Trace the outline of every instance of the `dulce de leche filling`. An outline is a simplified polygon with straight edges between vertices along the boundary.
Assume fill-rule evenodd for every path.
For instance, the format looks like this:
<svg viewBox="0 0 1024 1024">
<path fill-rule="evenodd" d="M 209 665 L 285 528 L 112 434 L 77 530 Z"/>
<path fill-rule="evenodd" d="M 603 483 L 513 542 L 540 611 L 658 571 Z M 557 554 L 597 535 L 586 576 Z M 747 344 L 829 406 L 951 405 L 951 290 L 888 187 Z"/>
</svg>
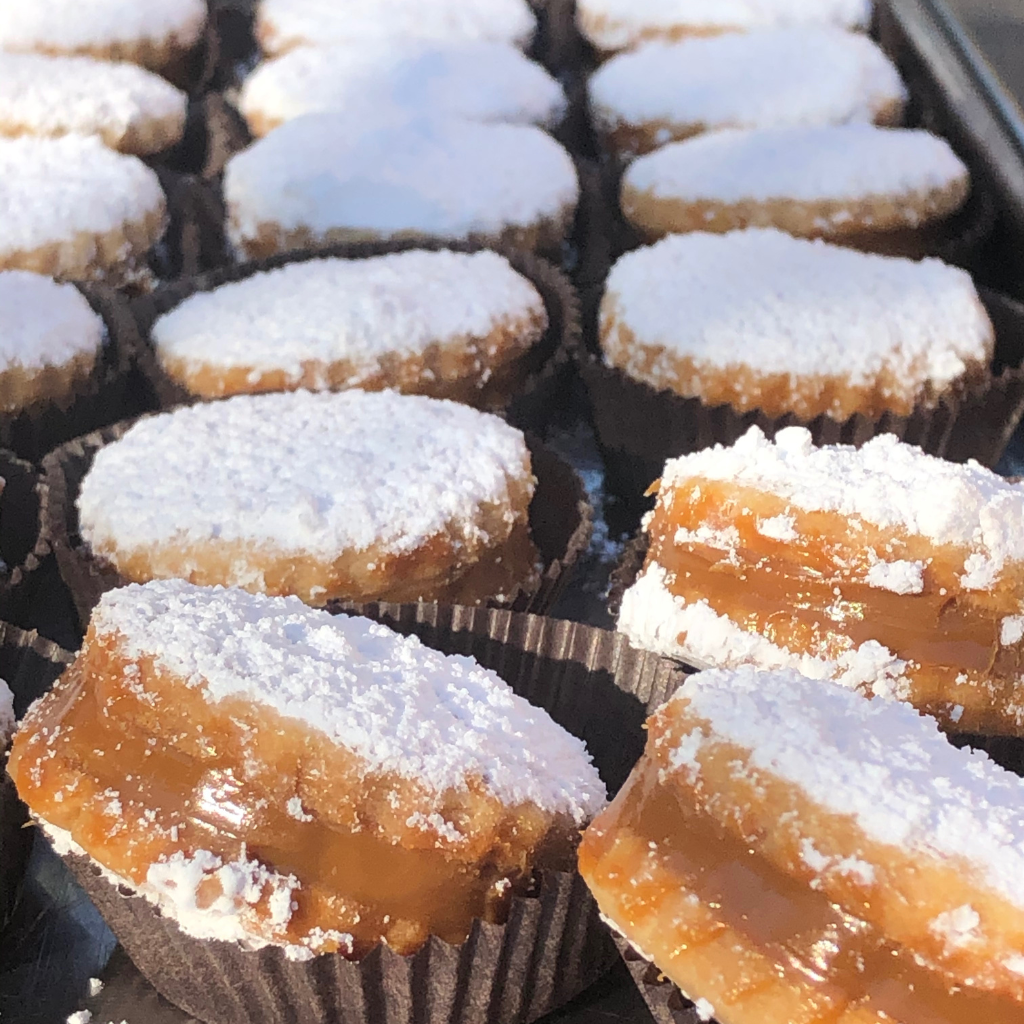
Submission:
<svg viewBox="0 0 1024 1024">
<path fill-rule="evenodd" d="M 910 702 L 948 721 L 955 707 L 954 720 L 961 731 L 1016 732 L 1020 708 L 1014 689 L 1024 667 L 1024 644 L 1001 642 L 1002 619 L 1020 615 L 1022 588 L 1008 569 L 990 590 L 968 590 L 963 583 L 966 552 L 936 545 L 921 537 L 896 535 L 871 524 L 828 512 L 806 512 L 789 507 L 780 496 L 724 482 L 693 479 L 661 497 L 648 528 L 651 549 L 647 560 L 666 568 L 669 591 L 689 603 L 703 600 L 719 615 L 791 652 L 833 659 L 873 639 L 907 662 Z M 882 563 L 917 564 L 919 585 L 892 589 L 870 583 L 872 569 Z"/>
<path fill-rule="evenodd" d="M 234 899 L 250 935 L 260 940 L 359 957 L 383 938 L 399 953 L 413 952 L 432 934 L 454 944 L 465 940 L 475 919 L 502 921 L 513 890 L 529 881 L 538 846 L 544 845 L 548 866 L 559 866 L 571 845 L 572 827 L 531 805 L 509 808 L 468 779 L 467 790 L 440 795 L 436 820 L 424 825 L 422 786 L 405 778 L 365 775 L 353 755 L 300 722 L 240 699 L 208 704 L 200 690 L 157 670 L 151 661 L 127 662 L 114 644 L 87 643 L 84 653 L 28 718 L 13 746 L 9 767 L 20 794 L 36 816 L 68 833 L 96 861 L 136 887 L 158 887 L 177 862 L 208 864 L 195 887 L 194 909 L 201 911 Z M 246 895 L 229 892 L 218 866 L 242 865 L 252 880 Z"/>
<path fill-rule="evenodd" d="M 895 945 L 866 923 L 842 911 L 823 894 L 790 877 L 723 830 L 686 800 L 685 791 L 664 783 L 657 763 L 644 757 L 619 795 L 586 832 L 579 852 L 580 868 L 607 918 L 691 998 L 709 1001 L 720 1024 L 963 1024 L 1024 1022 L 1024 1006 L 1012 998 L 955 985 L 917 964 L 912 952 Z"/>
</svg>

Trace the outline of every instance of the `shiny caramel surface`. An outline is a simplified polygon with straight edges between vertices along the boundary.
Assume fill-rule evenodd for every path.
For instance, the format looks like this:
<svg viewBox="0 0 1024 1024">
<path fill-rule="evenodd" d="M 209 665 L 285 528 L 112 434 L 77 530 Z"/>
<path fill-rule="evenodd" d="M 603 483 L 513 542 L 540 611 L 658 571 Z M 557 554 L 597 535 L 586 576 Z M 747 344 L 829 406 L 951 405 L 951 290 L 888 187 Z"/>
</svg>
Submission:
<svg viewBox="0 0 1024 1024">
<path fill-rule="evenodd" d="M 644 758 L 611 806 L 586 831 L 579 853 L 580 868 L 606 916 L 691 998 L 709 1000 L 720 1024 L 841 1024 L 895 1022 L 899 1024 L 1012 1024 L 1024 1021 L 1024 1005 L 1010 997 L 954 985 L 916 963 L 914 956 L 801 881 L 778 870 L 688 802 L 680 790 L 661 781 L 657 762 Z"/>
<path fill-rule="evenodd" d="M 1019 614 L 1024 586 L 1011 567 L 990 591 L 967 591 L 961 582 L 966 552 L 954 548 L 944 549 L 921 537 L 901 536 L 831 512 L 806 512 L 790 508 L 781 497 L 733 484 L 702 479 L 690 481 L 660 501 L 649 527 L 649 559 L 668 570 L 671 591 L 688 602 L 706 600 L 713 611 L 791 652 L 833 659 L 873 639 L 906 661 L 912 703 L 948 722 L 958 706 L 953 722 L 960 731 L 1017 733 L 1024 724 L 1016 686 L 1024 660 L 1024 643 L 1001 644 L 1001 619 Z M 878 562 L 917 561 L 925 562 L 921 592 L 901 594 L 869 585 L 866 574 Z M 760 533 L 759 524 L 779 516 L 793 517 L 793 538 L 778 540 Z"/>
<path fill-rule="evenodd" d="M 247 931 L 256 939 L 360 956 L 383 939 L 400 953 L 413 952 L 432 934 L 453 943 L 464 941 L 475 918 L 501 922 L 515 888 L 530 884 L 533 866 L 564 867 L 571 855 L 573 828 L 530 805 L 508 808 L 478 787 L 442 795 L 439 812 L 449 827 L 438 831 L 421 825 L 425 795 L 414 780 L 368 774 L 353 755 L 297 721 L 237 698 L 209 705 L 196 689 L 158 672 L 150 662 L 126 662 L 119 650 L 88 640 L 84 652 L 47 697 L 34 708 L 14 743 L 9 769 L 20 794 L 35 815 L 65 831 L 95 860 L 136 887 L 146 885 L 152 865 L 206 850 L 225 864 L 255 862 L 265 870 L 262 893 L 242 909 Z M 215 871 L 208 871 L 195 891 L 199 910 L 228 895 Z M 291 913 L 282 921 L 279 894 L 290 886 Z"/>
</svg>

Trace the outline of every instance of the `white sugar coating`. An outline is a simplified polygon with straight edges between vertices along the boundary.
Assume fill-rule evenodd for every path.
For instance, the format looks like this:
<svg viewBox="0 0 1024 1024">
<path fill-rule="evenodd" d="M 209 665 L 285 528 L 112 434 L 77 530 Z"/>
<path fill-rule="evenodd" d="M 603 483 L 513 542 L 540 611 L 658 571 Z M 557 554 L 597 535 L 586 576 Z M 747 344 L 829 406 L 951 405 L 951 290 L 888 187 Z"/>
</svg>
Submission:
<svg viewBox="0 0 1024 1024">
<path fill-rule="evenodd" d="M 187 97 L 163 78 L 132 64 L 101 61 L 86 57 L 54 56 L 0 51 L 0 124 L 13 126 L 37 135 L 61 135 L 71 133 L 86 135 L 104 134 L 121 138 L 152 120 L 175 119 L 184 127 Z"/>
<path fill-rule="evenodd" d="M 705 128 L 727 127 L 750 128 L 873 121 L 878 111 L 902 105 L 907 95 L 896 68 L 874 42 L 864 36 L 820 26 L 799 26 L 786 28 L 685 39 L 675 43 L 655 41 L 614 57 L 597 70 L 588 83 L 596 118 L 612 124 L 619 121 L 636 125 L 655 121 Z"/>
<path fill-rule="evenodd" d="M 0 271 L 0 371 L 17 366 L 26 369 L 36 369 L 46 366 L 61 366 L 78 357 L 98 352 L 105 339 L 105 326 L 101 317 L 95 313 L 81 293 L 72 284 L 60 284 L 48 277 L 25 271 Z"/>
<path fill-rule="evenodd" d="M 261 0 L 258 12 L 259 25 L 266 30 L 260 37 L 265 49 L 276 53 L 302 43 L 322 46 L 344 41 L 402 37 L 410 37 L 440 40 L 489 40 L 526 45 L 536 31 L 536 19 L 525 0 Z"/>
<path fill-rule="evenodd" d="M 945 140 L 923 130 L 886 129 L 867 124 L 851 124 L 838 126 L 792 127 L 750 130 L 722 129 L 668 145 L 633 162 L 624 176 L 624 186 L 663 199 L 674 199 L 683 203 L 791 200 L 806 202 L 855 202 L 880 197 L 905 201 L 899 212 L 914 225 L 917 205 L 932 192 L 946 190 L 968 181 L 969 171 Z"/>
<path fill-rule="evenodd" d="M 231 398 L 225 401 L 188 407 L 139 421 L 119 440 L 100 450 L 83 482 L 78 502 L 82 537 L 96 549 L 138 550 L 156 544 L 245 542 L 332 560 L 344 552 L 379 546 L 394 554 L 413 550 L 442 531 L 454 542 L 487 541 L 476 522 L 483 502 L 509 508 L 510 486 L 522 480 L 530 461 L 523 434 L 496 417 L 459 404 L 417 396 L 351 390 L 338 393 L 293 392 Z"/>
<path fill-rule="evenodd" d="M 0 257 L 72 239 L 77 233 L 104 234 L 118 230 L 125 224 L 137 222 L 164 206 L 164 196 L 156 174 L 137 158 L 113 152 L 93 136 L 67 135 L 56 139 L 29 137 L 0 139 Z"/>
<path fill-rule="evenodd" d="M 907 663 L 876 641 L 870 640 L 844 653 L 834 660 L 792 652 L 773 643 L 758 633 L 747 631 L 727 616 L 716 613 L 705 600 L 689 603 L 669 589 L 669 573 L 656 563 L 647 567 L 623 596 L 616 628 L 636 647 L 703 667 L 737 668 L 748 664 L 768 669 L 793 669 L 814 680 L 830 680 L 844 687 L 894 699 L 905 699 L 909 692 L 909 682 L 905 674 Z"/>
<path fill-rule="evenodd" d="M 623 49 L 641 38 L 684 28 L 707 31 L 739 31 L 798 25 L 827 25 L 844 29 L 865 29 L 871 20 L 872 0 L 577 0 L 578 19 L 585 33 L 597 47 L 607 50 Z"/>
<path fill-rule="evenodd" d="M 374 116 L 386 121 L 390 108 L 436 112 L 477 121 L 552 124 L 561 119 L 567 103 L 561 86 L 542 68 L 509 43 L 481 41 L 439 43 L 421 40 L 388 39 L 342 43 L 328 47 L 302 47 L 259 65 L 243 86 L 238 105 L 250 123 L 254 117 L 284 122 L 305 114 L 373 107 Z"/>
<path fill-rule="evenodd" d="M 750 752 L 749 764 L 800 788 L 811 801 L 833 813 L 852 817 L 870 840 L 914 854 L 965 863 L 975 880 L 1019 908 L 1024 908 L 1024 780 L 994 764 L 984 753 L 952 747 L 933 721 L 904 703 L 865 698 L 840 687 L 824 686 L 793 671 L 766 672 L 748 668 L 703 672 L 688 679 L 673 700 L 689 702 L 688 713 L 708 723 L 686 737 L 669 755 L 674 766 L 689 774 L 701 771 L 695 755 L 707 744 L 730 743 Z"/>
<path fill-rule="evenodd" d="M 638 346 L 664 350 L 664 356 L 631 368 L 628 348 L 614 334 L 604 339 L 606 354 L 615 353 L 615 365 L 656 385 L 671 375 L 674 361 L 685 356 L 701 367 L 726 368 L 750 365 L 763 374 L 846 377 L 853 385 L 873 383 L 884 370 L 914 393 L 930 381 L 938 391 L 963 374 L 971 363 L 989 363 L 995 334 L 968 273 L 933 259 L 916 261 L 859 252 L 818 241 L 801 240 L 772 229 L 750 229 L 721 235 L 702 233 L 668 236 L 655 245 L 627 253 L 612 267 L 605 290 L 617 320 L 628 328 Z"/>
<path fill-rule="evenodd" d="M 161 581 L 105 593 L 94 612 L 91 627 L 101 637 L 116 634 L 124 654 L 131 659 L 155 658 L 155 664 L 199 689 L 210 703 L 242 697 L 325 734 L 366 762 L 369 770 L 418 780 L 438 797 L 449 789 L 464 790 L 469 779 L 479 779 L 488 792 L 510 807 L 530 801 L 545 811 L 569 815 L 580 825 L 602 806 L 606 793 L 582 741 L 562 729 L 543 711 L 515 694 L 507 682 L 469 657 L 444 655 L 365 618 L 333 615 L 309 608 L 296 598 L 271 598 L 230 589 L 198 587 L 182 581 Z"/>
<path fill-rule="evenodd" d="M 154 323 L 151 336 L 163 360 L 184 360 L 194 365 L 245 366 L 264 371 L 282 369 L 294 380 L 301 379 L 307 362 L 351 361 L 354 385 L 380 370 L 381 358 L 389 353 L 407 357 L 424 352 L 430 345 L 459 338 L 484 338 L 500 326 L 546 317 L 543 301 L 533 285 L 513 269 L 506 258 L 488 250 L 475 253 L 412 251 L 361 260 L 327 259 L 292 264 L 205 292 L 196 293 Z"/>
<path fill-rule="evenodd" d="M 448 118 L 415 118 L 405 123 L 377 127 L 361 115 L 322 114 L 305 116 L 283 124 L 227 163 L 224 190 L 229 212 L 229 234 L 234 245 L 257 236 L 262 224 L 273 224 L 290 231 L 304 227 L 319 234 L 341 227 L 387 237 L 404 231 L 457 239 L 473 233 L 498 234 L 508 226 L 525 227 L 562 215 L 578 201 L 578 184 L 573 162 L 563 148 L 539 128 L 524 125 L 481 124 Z"/>
<path fill-rule="evenodd" d="M 7 746 L 16 727 L 16 718 L 14 708 L 14 696 L 6 681 L 0 679 L 0 751 Z"/>
<path fill-rule="evenodd" d="M 731 447 L 716 446 L 667 462 L 662 477 L 663 488 L 673 488 L 695 478 L 723 481 L 776 494 L 804 512 L 825 511 L 930 540 L 934 544 L 959 546 L 971 552 L 964 569 L 988 577 L 984 584 L 987 588 L 1007 563 L 1024 559 L 1024 486 L 1010 482 L 972 461 L 964 465 L 951 463 L 898 440 L 894 435 L 880 434 L 858 449 L 845 445 L 814 447 L 809 430 L 799 427 L 784 428 L 770 442 L 758 427 L 753 427 Z"/>
<path fill-rule="evenodd" d="M 206 22 L 207 8 L 204 0 L 51 0 L 0 0 L 0 49 L 17 51 L 38 50 L 54 53 L 106 47 L 117 43 L 152 42 L 173 42 L 182 47 L 189 47 L 197 41 Z"/>
</svg>

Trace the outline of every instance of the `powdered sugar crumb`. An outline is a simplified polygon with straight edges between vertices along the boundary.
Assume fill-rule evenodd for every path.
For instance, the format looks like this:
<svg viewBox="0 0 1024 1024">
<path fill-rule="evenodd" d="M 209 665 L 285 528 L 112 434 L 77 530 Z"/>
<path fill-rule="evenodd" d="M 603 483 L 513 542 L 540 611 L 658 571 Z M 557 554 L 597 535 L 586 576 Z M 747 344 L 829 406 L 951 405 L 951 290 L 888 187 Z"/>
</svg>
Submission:
<svg viewBox="0 0 1024 1024">
<path fill-rule="evenodd" d="M 104 987 L 104 984 L 99 978 L 90 978 L 88 981 L 88 995 L 93 998 L 101 993 Z"/>
<path fill-rule="evenodd" d="M 795 517 L 785 514 L 781 514 L 777 516 L 759 520 L 757 524 L 758 533 L 765 537 L 783 542 L 788 542 L 796 540 L 798 536 L 795 527 Z"/>
<path fill-rule="evenodd" d="M 897 560 L 892 562 L 878 561 L 871 565 L 866 576 L 867 583 L 873 588 L 885 590 L 901 595 L 920 594 L 924 588 L 924 563 L 920 561 Z"/>
<path fill-rule="evenodd" d="M 471 777 L 510 807 L 528 801 L 551 813 L 565 813 L 581 824 L 603 805 L 605 791 L 582 742 L 554 723 L 547 714 L 516 695 L 500 677 L 466 657 L 443 655 L 364 618 L 337 616 L 309 608 L 296 598 L 270 598 L 222 588 L 202 588 L 180 581 L 161 581 L 106 592 L 93 614 L 92 627 L 100 637 L 116 634 L 128 658 L 155 658 L 156 664 L 200 690 L 211 703 L 239 695 L 309 725 L 362 757 L 371 770 L 416 779 L 439 797 L 448 789 L 464 790 Z"/>
<path fill-rule="evenodd" d="M 708 1000 L 700 997 L 694 1004 L 694 1008 L 700 1020 L 706 1022 L 712 1020 L 715 1014 L 715 1010 L 713 1005 Z"/>
<path fill-rule="evenodd" d="M 749 764 L 799 787 L 810 800 L 832 812 L 852 816 L 870 840 L 929 857 L 966 863 L 977 881 L 1018 907 L 1024 907 L 1024 781 L 996 765 L 983 753 L 952 747 L 933 721 L 904 703 L 865 698 L 841 687 L 826 686 L 792 671 L 760 671 L 747 667 L 731 671 L 710 671 L 690 677 L 672 700 L 689 702 L 688 713 L 706 723 L 698 732 L 698 749 L 709 743 L 730 743 L 750 752 Z M 935 923 L 956 941 L 968 940 L 974 913 L 968 906 Z M 692 774 L 701 772 L 688 732 L 688 756 L 677 765 Z"/>
<path fill-rule="evenodd" d="M 545 304 L 532 284 L 513 269 L 506 258 L 488 250 L 475 253 L 411 251 L 361 260 L 324 259 L 295 263 L 193 295 L 155 322 L 151 334 L 162 360 L 184 360 L 191 365 L 244 366 L 263 371 L 282 370 L 290 381 L 301 380 L 312 362 L 327 364 L 341 360 L 352 366 L 352 386 L 380 371 L 384 357 L 422 354 L 431 344 L 484 339 L 502 325 L 534 320 L 546 324 Z"/>
<path fill-rule="evenodd" d="M 803 25 L 752 32 L 688 38 L 677 42 L 652 41 L 615 57 L 600 67 L 588 82 L 595 117 L 608 129 L 620 124 L 662 123 L 702 130 L 721 127 L 750 128 L 873 121 L 878 111 L 900 106 L 907 94 L 893 63 L 869 38 L 828 27 Z"/>
<path fill-rule="evenodd" d="M 129 551 L 167 543 L 255 542 L 283 552 L 300 551 L 333 560 L 342 551 L 379 547 L 397 553 L 411 550 L 443 531 L 457 544 L 472 545 L 486 541 L 478 522 L 483 502 L 511 510 L 513 481 L 529 480 L 530 457 L 523 434 L 498 418 L 455 403 L 414 396 L 351 390 L 335 394 L 305 392 L 244 396 L 185 408 L 139 421 L 121 439 L 99 450 L 78 497 L 82 535 L 95 551 Z"/>
<path fill-rule="evenodd" d="M 854 385 L 873 384 L 881 374 L 900 383 L 901 390 L 912 402 L 927 382 L 939 391 L 966 372 L 969 365 L 989 364 L 995 333 L 967 272 L 932 259 L 920 262 L 859 252 L 821 242 L 798 239 L 775 230 L 751 229 L 720 235 L 701 233 L 669 236 L 653 246 L 629 252 L 618 260 L 608 278 L 601 320 L 614 326 L 601 336 L 607 362 L 658 388 L 675 378 L 677 359 L 686 358 L 716 373 L 751 365 L 761 373 L 813 377 L 843 376 Z"/>
</svg>

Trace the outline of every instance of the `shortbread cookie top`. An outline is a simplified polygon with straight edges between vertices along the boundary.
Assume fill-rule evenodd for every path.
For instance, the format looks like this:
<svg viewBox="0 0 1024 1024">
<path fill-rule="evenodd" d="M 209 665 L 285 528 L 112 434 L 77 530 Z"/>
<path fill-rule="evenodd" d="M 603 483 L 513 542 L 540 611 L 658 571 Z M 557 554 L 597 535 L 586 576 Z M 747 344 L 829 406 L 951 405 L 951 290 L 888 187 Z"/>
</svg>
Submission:
<svg viewBox="0 0 1024 1024">
<path fill-rule="evenodd" d="M 846 29 L 865 29 L 869 23 L 872 9 L 871 0 L 579 0 L 577 17 L 584 34 L 601 50 L 622 49 L 642 39 L 653 37 L 749 30 L 801 24 L 824 24 Z"/>
<path fill-rule="evenodd" d="M 257 34 L 265 53 L 278 54 L 302 44 L 321 46 L 343 41 L 406 36 L 439 40 L 491 40 L 526 45 L 536 31 L 536 19 L 525 0 L 341 0 L 261 0 L 257 17 Z"/>
<path fill-rule="evenodd" d="M 1024 521 L 1024 486 L 1010 482 L 975 463 L 955 464 L 928 454 L 916 446 L 901 443 L 893 434 L 879 434 L 859 449 L 851 446 L 814 446 L 810 432 L 802 427 L 784 428 L 770 442 L 759 428 L 753 427 L 731 447 L 716 446 L 666 462 L 661 486 L 668 489 L 696 478 L 723 480 L 776 494 L 803 511 L 831 511 L 881 527 L 923 537 L 938 545 L 956 545 L 970 552 L 965 561 L 963 583 L 969 589 L 989 588 L 1006 564 L 1024 559 L 1024 532 L 1017 527 Z"/>
<path fill-rule="evenodd" d="M 135 223 L 164 208 L 164 196 L 156 174 L 139 159 L 113 152 L 95 137 L 70 135 L 55 139 L 27 137 L 0 140 L 0 261 L 12 253 L 28 251 L 52 244 L 72 241 L 78 233 L 99 235 L 117 231 L 127 223 Z"/>
<path fill-rule="evenodd" d="M 54 57 L 41 54 L 0 52 L 0 133 L 56 136 L 74 133 L 99 136 L 116 148 L 119 142 L 154 120 L 177 122 L 183 131 L 188 97 L 162 78 L 133 64 L 100 61 L 87 57 Z"/>
<path fill-rule="evenodd" d="M 762 373 L 817 377 L 845 376 L 853 384 L 872 382 L 883 368 L 904 384 L 910 403 L 928 381 L 940 390 L 975 364 L 990 362 L 994 332 L 968 273 L 933 259 L 920 262 L 863 253 L 817 241 L 800 240 L 775 230 L 751 229 L 720 235 L 701 233 L 669 236 L 655 245 L 625 254 L 611 270 L 602 307 L 602 342 L 607 362 L 658 388 L 673 380 L 673 362 L 690 358 L 697 366 L 721 369 L 745 365 Z"/>
<path fill-rule="evenodd" d="M 390 108 L 411 109 L 484 121 L 549 124 L 561 119 L 567 104 L 561 86 L 539 65 L 508 43 L 484 41 L 437 42 L 391 38 L 353 41 L 328 47 L 302 47 L 259 66 L 243 85 L 239 107 L 253 128 L 261 134 L 278 124 L 304 114 L 372 107 L 375 116 L 387 121 Z"/>
<path fill-rule="evenodd" d="M 993 763 L 984 753 L 953 747 L 939 731 L 934 720 L 899 702 L 868 698 L 838 686 L 826 685 L 791 671 L 768 672 L 747 667 L 705 672 L 692 676 L 659 715 L 670 721 L 675 708 L 686 707 L 687 714 L 702 720 L 701 727 L 682 734 L 667 756 L 670 765 L 696 782 L 701 774 L 700 755 L 723 743 L 750 751 L 749 764 L 799 787 L 813 802 L 843 816 L 851 816 L 870 839 L 914 853 L 961 861 L 993 890 L 1015 906 L 1024 909 L 1024 780 Z"/>
<path fill-rule="evenodd" d="M 746 128 L 873 121 L 880 112 L 898 110 L 907 96 L 896 68 L 868 37 L 826 27 L 798 26 L 786 28 L 685 39 L 676 43 L 655 41 L 610 59 L 590 78 L 589 89 L 596 117 L 613 127 L 616 122 L 638 125 L 653 123 L 687 126 L 697 130 L 720 127 Z"/>
<path fill-rule="evenodd" d="M 628 167 L 623 185 L 658 198 L 673 198 L 685 203 L 790 200 L 812 203 L 891 198 L 900 203 L 900 214 L 910 225 L 926 210 L 914 208 L 932 193 L 964 189 L 970 172 L 945 140 L 923 130 L 883 129 L 866 123 L 837 126 L 776 128 L 757 130 L 720 130 L 672 144 L 640 158 Z"/>
<path fill-rule="evenodd" d="M 561 216 L 577 202 L 578 186 L 573 160 L 550 136 L 534 126 L 474 123 L 452 118 L 415 118 L 406 123 L 378 128 L 362 115 L 313 114 L 288 122 L 227 162 L 224 189 L 229 211 L 229 233 L 234 244 L 258 237 L 261 229 L 307 230 L 319 235 L 340 227 L 384 237 L 407 232 L 459 239 L 471 234 L 494 235 L 509 227 L 523 227 Z"/>
<path fill-rule="evenodd" d="M 417 780 L 438 795 L 449 789 L 464 790 L 472 779 L 510 807 L 528 801 L 551 813 L 564 813 L 581 824 L 602 806 L 606 792 L 583 744 L 514 691 L 498 675 L 465 656 L 446 656 L 368 619 L 312 610 L 296 598 L 273 598 L 233 589 L 198 587 L 183 581 L 171 580 L 130 586 L 103 594 L 90 624 L 96 639 L 112 638 L 129 659 L 154 659 L 157 666 L 187 681 L 213 704 L 233 697 L 259 703 L 326 735 L 364 760 L 369 770 Z"/>
<path fill-rule="evenodd" d="M 481 505 L 511 510 L 511 487 L 530 477 L 530 456 L 522 434 L 497 417 L 451 402 L 387 392 L 373 393 L 352 390 L 339 393 L 292 392 L 235 398 L 184 408 L 140 421 L 119 440 L 98 451 L 78 498 L 82 535 L 94 550 L 128 552 L 166 543 L 246 543 L 278 553 L 297 552 L 332 561 L 342 552 L 379 549 L 392 555 L 412 551 L 442 532 L 456 544 L 478 540 Z"/>
<path fill-rule="evenodd" d="M 33 370 L 48 366 L 61 366 L 80 356 L 95 354 L 103 344 L 106 329 L 102 318 L 94 312 L 82 294 L 72 284 L 59 284 L 48 277 L 25 271 L 0 271 L 0 371 L 16 367 Z"/>
<path fill-rule="evenodd" d="M 485 337 L 504 324 L 547 320 L 543 301 L 533 285 L 513 269 L 504 257 L 489 251 L 474 253 L 412 251 L 361 260 L 326 259 L 292 264 L 205 292 L 196 293 L 156 321 L 151 334 L 162 359 L 230 367 L 242 366 L 264 371 L 281 370 L 300 380 L 306 363 L 344 360 L 353 365 L 352 385 L 379 370 L 382 355 L 405 357 L 423 353 L 433 343 Z"/>
<path fill-rule="evenodd" d="M 0 0 L 0 50 L 35 51 L 64 54 L 105 48 L 113 45 L 147 41 L 173 43 L 182 48 L 191 47 L 199 38 L 207 18 L 207 5 L 203 0 L 40 0 Z"/>
</svg>

